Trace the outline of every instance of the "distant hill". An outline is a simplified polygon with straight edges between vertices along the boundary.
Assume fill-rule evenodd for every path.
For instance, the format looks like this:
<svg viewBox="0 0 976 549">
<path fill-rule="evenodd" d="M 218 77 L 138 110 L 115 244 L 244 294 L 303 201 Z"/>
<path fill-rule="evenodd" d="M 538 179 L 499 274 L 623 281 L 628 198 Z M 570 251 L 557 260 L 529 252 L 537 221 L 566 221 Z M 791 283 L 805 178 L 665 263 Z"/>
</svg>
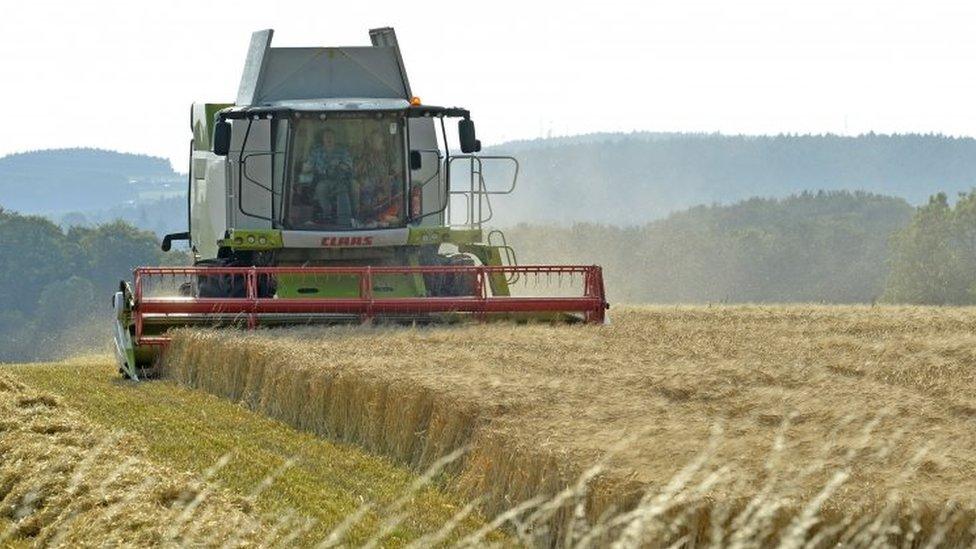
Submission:
<svg viewBox="0 0 976 549">
<path fill-rule="evenodd" d="M 522 169 L 515 195 L 496 199 L 495 222 L 501 226 L 519 222 L 593 222 L 637 225 L 700 204 L 728 204 L 753 197 L 784 197 L 807 190 L 860 190 L 900 197 L 917 206 L 937 191 L 946 191 L 951 197 L 976 185 L 976 139 L 936 135 L 790 136 L 727 136 L 711 134 L 608 133 L 513 142 L 490 147 L 485 153 L 511 154 L 520 159 Z"/>
<path fill-rule="evenodd" d="M 492 225 L 507 226 L 522 222 L 567 224 L 585 222 L 639 225 L 701 204 L 730 204 L 753 197 L 782 198 L 808 190 L 858 190 L 902 198 L 914 205 L 923 204 L 929 196 L 943 190 L 951 197 L 976 185 L 976 139 L 933 135 L 793 136 L 734 136 L 643 132 L 639 133 L 604 133 L 511 142 L 486 148 L 485 154 L 513 154 L 520 160 L 521 170 L 515 195 L 495 197 Z M 177 174 L 163 158 L 91 149 L 61 149 L 18 154 L 0 158 L 0 205 L 10 210 L 44 214 L 72 225 L 121 217 L 160 233 L 185 227 L 185 175 Z M 485 164 L 490 187 L 498 187 L 490 164 Z"/>
<path fill-rule="evenodd" d="M 0 205 L 7 209 L 25 213 L 56 214 L 72 211 L 101 210 L 115 206 L 185 192 L 184 177 L 174 172 L 168 161 L 163 158 L 95 149 L 78 148 L 35 151 L 0 157 Z"/>
<path fill-rule="evenodd" d="M 93 227 L 99 224 L 120 220 L 124 221 L 142 229 L 152 231 L 158 236 L 186 230 L 188 222 L 187 202 L 185 192 L 177 196 L 144 199 L 99 210 L 75 211 L 61 215 L 49 215 L 48 217 L 64 228 L 80 226 L 85 227 Z M 175 247 L 181 247 L 181 243 L 176 243 Z M 180 189 L 186 184 L 181 181 Z"/>
</svg>

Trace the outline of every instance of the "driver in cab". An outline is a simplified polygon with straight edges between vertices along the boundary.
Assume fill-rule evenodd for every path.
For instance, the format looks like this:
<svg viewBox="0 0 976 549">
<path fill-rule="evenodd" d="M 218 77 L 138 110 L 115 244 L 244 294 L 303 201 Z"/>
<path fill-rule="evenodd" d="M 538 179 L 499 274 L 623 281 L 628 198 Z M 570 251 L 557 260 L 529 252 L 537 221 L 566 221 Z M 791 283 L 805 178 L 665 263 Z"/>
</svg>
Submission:
<svg viewBox="0 0 976 549">
<path fill-rule="evenodd" d="M 331 221 L 340 226 L 345 226 L 351 224 L 351 203 L 353 167 L 352 158 L 348 150 L 337 144 L 334 130 L 326 128 L 321 134 L 319 142 L 312 147 L 303 166 L 299 181 L 312 185 L 315 198 L 320 208 L 324 220 Z"/>
</svg>

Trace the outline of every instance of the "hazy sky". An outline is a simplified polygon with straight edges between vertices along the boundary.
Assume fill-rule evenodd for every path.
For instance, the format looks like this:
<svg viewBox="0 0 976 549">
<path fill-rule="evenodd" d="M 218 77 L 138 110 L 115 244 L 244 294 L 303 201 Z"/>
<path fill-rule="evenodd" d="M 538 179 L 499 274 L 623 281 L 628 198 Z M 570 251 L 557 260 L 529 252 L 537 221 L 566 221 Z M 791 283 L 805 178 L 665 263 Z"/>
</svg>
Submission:
<svg viewBox="0 0 976 549">
<path fill-rule="evenodd" d="M 783 0 L 599 2 L 486 2 L 252 1 L 56 2 L 34 0 L 4 3 L 0 23 L 0 97 L 6 109 L 0 134 L 0 154 L 40 148 L 90 146 L 165 156 L 184 172 L 189 138 L 189 105 L 194 101 L 233 101 L 251 30 L 275 28 L 275 46 L 368 45 L 367 28 L 391 25 L 396 27 L 414 92 L 427 103 L 470 107 L 484 143 L 539 136 L 625 130 L 781 133 L 939 132 L 957 135 L 976 135 L 976 31 L 976 2 L 819 0 L 806 2 Z"/>
</svg>

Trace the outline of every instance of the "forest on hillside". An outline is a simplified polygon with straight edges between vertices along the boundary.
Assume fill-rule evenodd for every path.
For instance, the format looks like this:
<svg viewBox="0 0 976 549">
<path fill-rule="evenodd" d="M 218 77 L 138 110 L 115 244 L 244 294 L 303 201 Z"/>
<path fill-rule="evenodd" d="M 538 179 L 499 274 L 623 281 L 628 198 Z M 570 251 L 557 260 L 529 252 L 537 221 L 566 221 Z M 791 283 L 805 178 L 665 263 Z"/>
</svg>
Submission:
<svg viewBox="0 0 976 549">
<path fill-rule="evenodd" d="M 871 303 L 882 295 L 888 275 L 891 238 L 909 224 L 914 209 L 903 199 L 858 192 L 824 191 L 777 199 L 752 198 L 729 206 L 698 206 L 641 226 L 624 227 L 580 222 L 569 227 L 520 224 L 506 231 L 508 242 L 518 250 L 520 263 L 578 263 L 603 265 L 610 298 L 619 302 L 685 303 L 792 302 Z"/>
<path fill-rule="evenodd" d="M 78 148 L 34 151 L 0 157 L 0 202 L 5 208 L 29 214 L 48 214 L 55 216 L 71 212 L 91 213 L 138 202 L 151 202 L 169 195 L 182 193 L 185 198 L 186 176 L 176 173 L 167 160 L 157 157 L 96 149 Z"/>
<path fill-rule="evenodd" d="M 186 262 L 186 255 L 161 253 L 156 235 L 123 222 L 109 223 L 90 228 L 75 227 L 65 231 L 47 219 L 36 216 L 24 216 L 0 208 L 0 325 L 0 362 L 58 358 L 69 353 L 108 349 L 112 311 L 110 298 L 122 279 L 130 279 L 134 266 L 160 264 L 173 261 Z"/>
</svg>

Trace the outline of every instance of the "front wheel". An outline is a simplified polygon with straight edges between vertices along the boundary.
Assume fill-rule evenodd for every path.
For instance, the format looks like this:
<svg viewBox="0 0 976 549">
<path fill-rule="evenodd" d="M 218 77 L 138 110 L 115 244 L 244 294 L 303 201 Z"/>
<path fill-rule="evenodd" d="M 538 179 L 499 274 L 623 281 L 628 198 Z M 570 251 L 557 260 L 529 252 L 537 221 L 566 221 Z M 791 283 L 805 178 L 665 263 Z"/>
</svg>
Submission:
<svg viewBox="0 0 976 549">
<path fill-rule="evenodd" d="M 429 297 L 456 297 L 476 295 L 477 275 L 464 273 L 434 273 L 424 275 Z M 442 261 L 442 265 L 449 266 L 468 267 L 477 265 L 477 260 L 472 256 L 463 252 L 446 256 L 438 256 Z"/>
</svg>

